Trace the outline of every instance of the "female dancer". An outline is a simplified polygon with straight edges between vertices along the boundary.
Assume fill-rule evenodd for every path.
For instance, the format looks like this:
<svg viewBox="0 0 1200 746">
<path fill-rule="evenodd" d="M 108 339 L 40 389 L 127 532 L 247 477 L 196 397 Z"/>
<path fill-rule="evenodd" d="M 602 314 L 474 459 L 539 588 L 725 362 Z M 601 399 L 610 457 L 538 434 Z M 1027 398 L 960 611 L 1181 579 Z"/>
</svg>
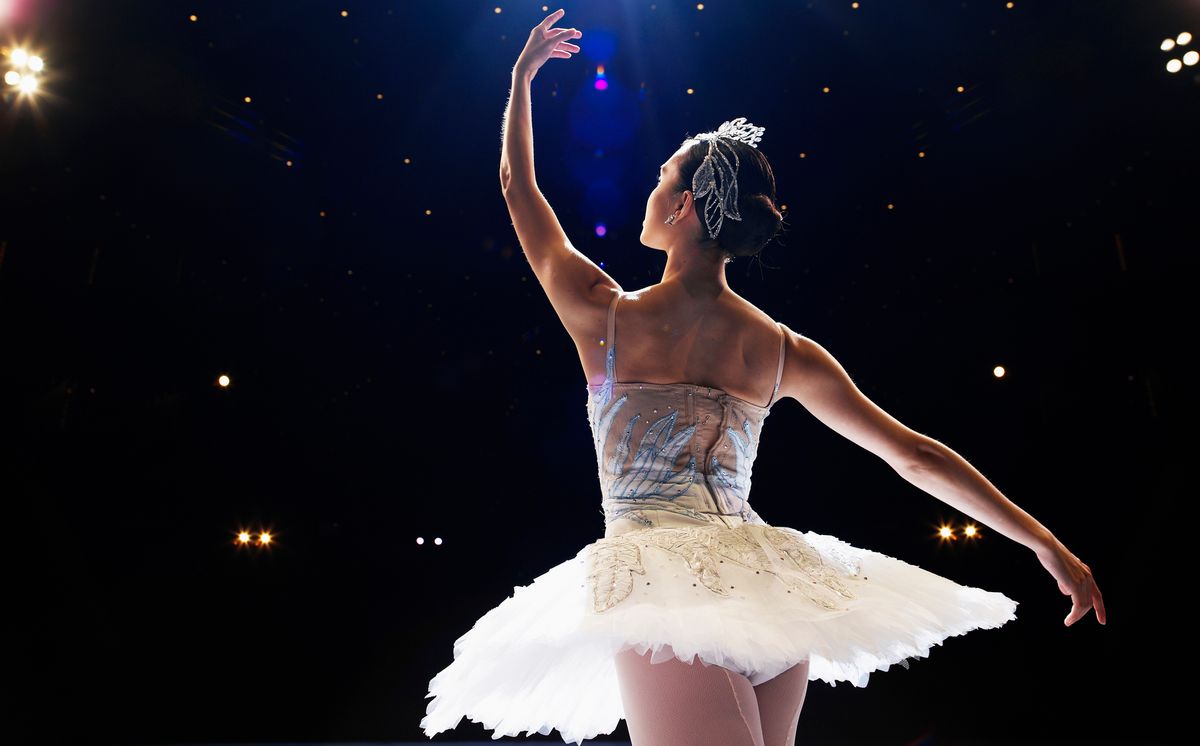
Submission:
<svg viewBox="0 0 1200 746">
<path fill-rule="evenodd" d="M 1102 596 L 1087 565 L 950 448 L 901 424 L 860 393 L 840 364 L 819 344 L 775 321 L 729 289 L 723 268 L 732 257 L 756 255 L 781 227 L 772 169 L 756 145 L 764 130 L 737 119 L 685 141 L 660 167 L 660 181 L 647 200 L 641 243 L 668 254 L 662 281 L 631 294 L 572 246 L 534 181 L 529 82 L 549 58 L 571 58 L 581 31 L 551 28 L 564 14 L 558 9 L 534 28 L 515 67 L 503 141 L 500 181 L 521 246 L 556 312 L 577 345 L 588 382 L 588 412 L 597 451 L 606 535 L 490 611 L 454 644 L 455 661 L 431 681 L 425 732 L 431 736 L 468 717 L 503 735 L 558 729 L 567 742 L 611 731 L 624 716 L 635 746 L 777 746 L 792 744 L 810 678 L 865 686 L 869 674 L 929 653 L 930 646 L 974 629 L 995 628 L 1014 618 L 1017 603 L 999 593 L 963 586 L 902 561 L 822 535 L 769 525 L 748 505 L 751 470 L 763 421 L 778 398 L 793 398 L 835 431 L 885 460 L 905 479 L 1031 549 L 1073 604 L 1064 624 L 1071 625 L 1093 608 L 1101 624 L 1106 620 Z"/>
</svg>

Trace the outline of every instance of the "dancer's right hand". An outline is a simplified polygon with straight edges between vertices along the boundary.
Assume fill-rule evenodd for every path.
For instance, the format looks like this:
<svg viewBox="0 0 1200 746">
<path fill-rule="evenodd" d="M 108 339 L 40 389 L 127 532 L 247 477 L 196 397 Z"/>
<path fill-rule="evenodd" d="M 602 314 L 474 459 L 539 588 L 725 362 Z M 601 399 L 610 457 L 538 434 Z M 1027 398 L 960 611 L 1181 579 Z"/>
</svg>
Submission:
<svg viewBox="0 0 1200 746">
<path fill-rule="evenodd" d="M 540 23 L 531 30 L 529 38 L 513 69 L 534 76 L 549 58 L 569 59 L 580 51 L 580 47 L 566 40 L 582 37 L 582 32 L 574 28 L 562 29 L 551 26 L 563 17 L 565 11 L 560 9 L 551 13 Z"/>
<path fill-rule="evenodd" d="M 1053 536 L 1050 545 L 1036 554 L 1043 567 L 1056 579 L 1060 592 L 1072 598 L 1072 610 L 1064 620 L 1065 626 L 1070 626 L 1086 615 L 1094 607 L 1097 619 L 1102 625 L 1106 624 L 1106 614 L 1102 595 L 1096 584 L 1089 567 L 1080 560 Z"/>
</svg>

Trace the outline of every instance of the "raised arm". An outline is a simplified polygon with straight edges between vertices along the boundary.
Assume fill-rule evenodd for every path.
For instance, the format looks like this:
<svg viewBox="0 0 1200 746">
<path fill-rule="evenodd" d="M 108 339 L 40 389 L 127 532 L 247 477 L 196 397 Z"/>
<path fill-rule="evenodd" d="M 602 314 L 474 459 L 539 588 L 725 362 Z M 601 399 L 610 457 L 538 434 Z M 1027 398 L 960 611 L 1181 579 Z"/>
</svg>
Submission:
<svg viewBox="0 0 1200 746">
<path fill-rule="evenodd" d="M 1068 626 L 1094 608 L 1102 625 L 1106 620 L 1102 597 L 1092 578 L 1090 569 L 1066 549 L 1045 526 L 1010 500 L 961 456 L 944 444 L 908 428 L 868 399 L 856 386 L 840 363 L 821 345 L 784 327 L 788 336 L 785 351 L 785 366 L 780 386 L 780 395 L 795 398 L 822 423 L 887 462 L 899 475 L 927 493 L 1032 550 L 1057 581 L 1061 592 L 1073 598 L 1073 609 L 1064 621 Z"/>
<path fill-rule="evenodd" d="M 563 16 L 559 9 L 533 28 L 526 46 L 513 69 L 511 94 L 504 116 L 500 170 L 501 189 L 522 249 L 534 273 L 563 324 L 575 339 L 579 339 L 593 323 L 598 313 L 602 315 L 613 288 L 619 287 L 611 277 L 572 245 L 551 207 L 538 187 L 534 171 L 532 119 L 530 97 L 531 83 L 543 63 L 550 58 L 568 58 L 580 48 L 566 40 L 582 36 L 577 29 L 552 29 L 552 24 Z"/>
</svg>

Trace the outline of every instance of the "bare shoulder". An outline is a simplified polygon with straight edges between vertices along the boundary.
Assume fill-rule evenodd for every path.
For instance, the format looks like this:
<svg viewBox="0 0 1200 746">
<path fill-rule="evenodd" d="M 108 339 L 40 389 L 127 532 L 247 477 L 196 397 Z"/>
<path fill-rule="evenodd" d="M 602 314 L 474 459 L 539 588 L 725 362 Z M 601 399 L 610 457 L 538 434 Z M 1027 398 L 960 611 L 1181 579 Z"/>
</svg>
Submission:
<svg viewBox="0 0 1200 746">
<path fill-rule="evenodd" d="M 604 337 L 608 310 L 614 297 L 625 292 L 616 282 L 605 281 L 597 283 L 581 294 L 567 308 L 557 309 L 560 320 L 571 337 L 581 347 L 589 347 L 597 343 Z"/>
<path fill-rule="evenodd" d="M 918 461 L 918 446 L 926 437 L 905 426 L 868 398 L 857 386 L 841 363 L 822 344 L 781 324 L 785 337 L 785 363 L 780 384 L 779 397 L 794 398 L 821 422 L 852 442 L 873 453 L 897 469 L 910 467 Z"/>
</svg>

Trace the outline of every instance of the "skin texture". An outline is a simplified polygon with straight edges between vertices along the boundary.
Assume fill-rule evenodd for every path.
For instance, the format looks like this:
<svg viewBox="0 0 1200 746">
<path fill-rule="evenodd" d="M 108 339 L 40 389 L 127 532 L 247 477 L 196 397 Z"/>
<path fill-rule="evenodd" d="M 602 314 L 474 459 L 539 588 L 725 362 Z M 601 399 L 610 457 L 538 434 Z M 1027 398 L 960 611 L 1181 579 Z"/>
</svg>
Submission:
<svg viewBox="0 0 1200 746">
<path fill-rule="evenodd" d="M 660 165 L 661 180 L 648 195 L 640 238 L 641 245 L 667 254 L 661 282 L 629 294 L 618 303 L 616 314 L 621 343 L 616 380 L 660 383 L 689 382 L 716 388 L 755 403 L 769 400 L 778 359 L 779 327 L 768 315 L 732 291 L 725 278 L 725 260 L 708 238 L 689 189 L 679 190 L 679 165 L 690 140 Z M 1063 622 L 1069 627 L 1094 609 L 1099 623 L 1107 623 L 1103 599 L 1090 569 L 1038 521 L 1007 498 L 976 469 L 946 445 L 906 427 L 864 395 L 837 360 L 821 344 L 782 325 L 785 336 L 785 362 L 778 398 L 793 398 L 825 425 L 884 460 L 903 478 L 952 507 L 1031 549 L 1065 596 L 1071 597 L 1071 610 Z M 578 29 L 553 29 L 564 13 L 558 9 L 534 28 L 512 72 L 512 89 L 504 120 L 500 174 L 501 188 L 523 251 L 557 316 L 576 345 L 586 383 L 603 384 L 607 309 L 614 292 L 625 292 L 613 278 L 573 246 L 537 184 L 534 171 L 530 84 L 548 59 L 569 59 L 581 48 L 568 40 L 583 37 Z M 666 670 L 637 672 L 638 662 L 625 660 L 629 684 L 675 673 Z M 654 743 L 669 743 L 661 733 L 651 738 Z"/>
</svg>

